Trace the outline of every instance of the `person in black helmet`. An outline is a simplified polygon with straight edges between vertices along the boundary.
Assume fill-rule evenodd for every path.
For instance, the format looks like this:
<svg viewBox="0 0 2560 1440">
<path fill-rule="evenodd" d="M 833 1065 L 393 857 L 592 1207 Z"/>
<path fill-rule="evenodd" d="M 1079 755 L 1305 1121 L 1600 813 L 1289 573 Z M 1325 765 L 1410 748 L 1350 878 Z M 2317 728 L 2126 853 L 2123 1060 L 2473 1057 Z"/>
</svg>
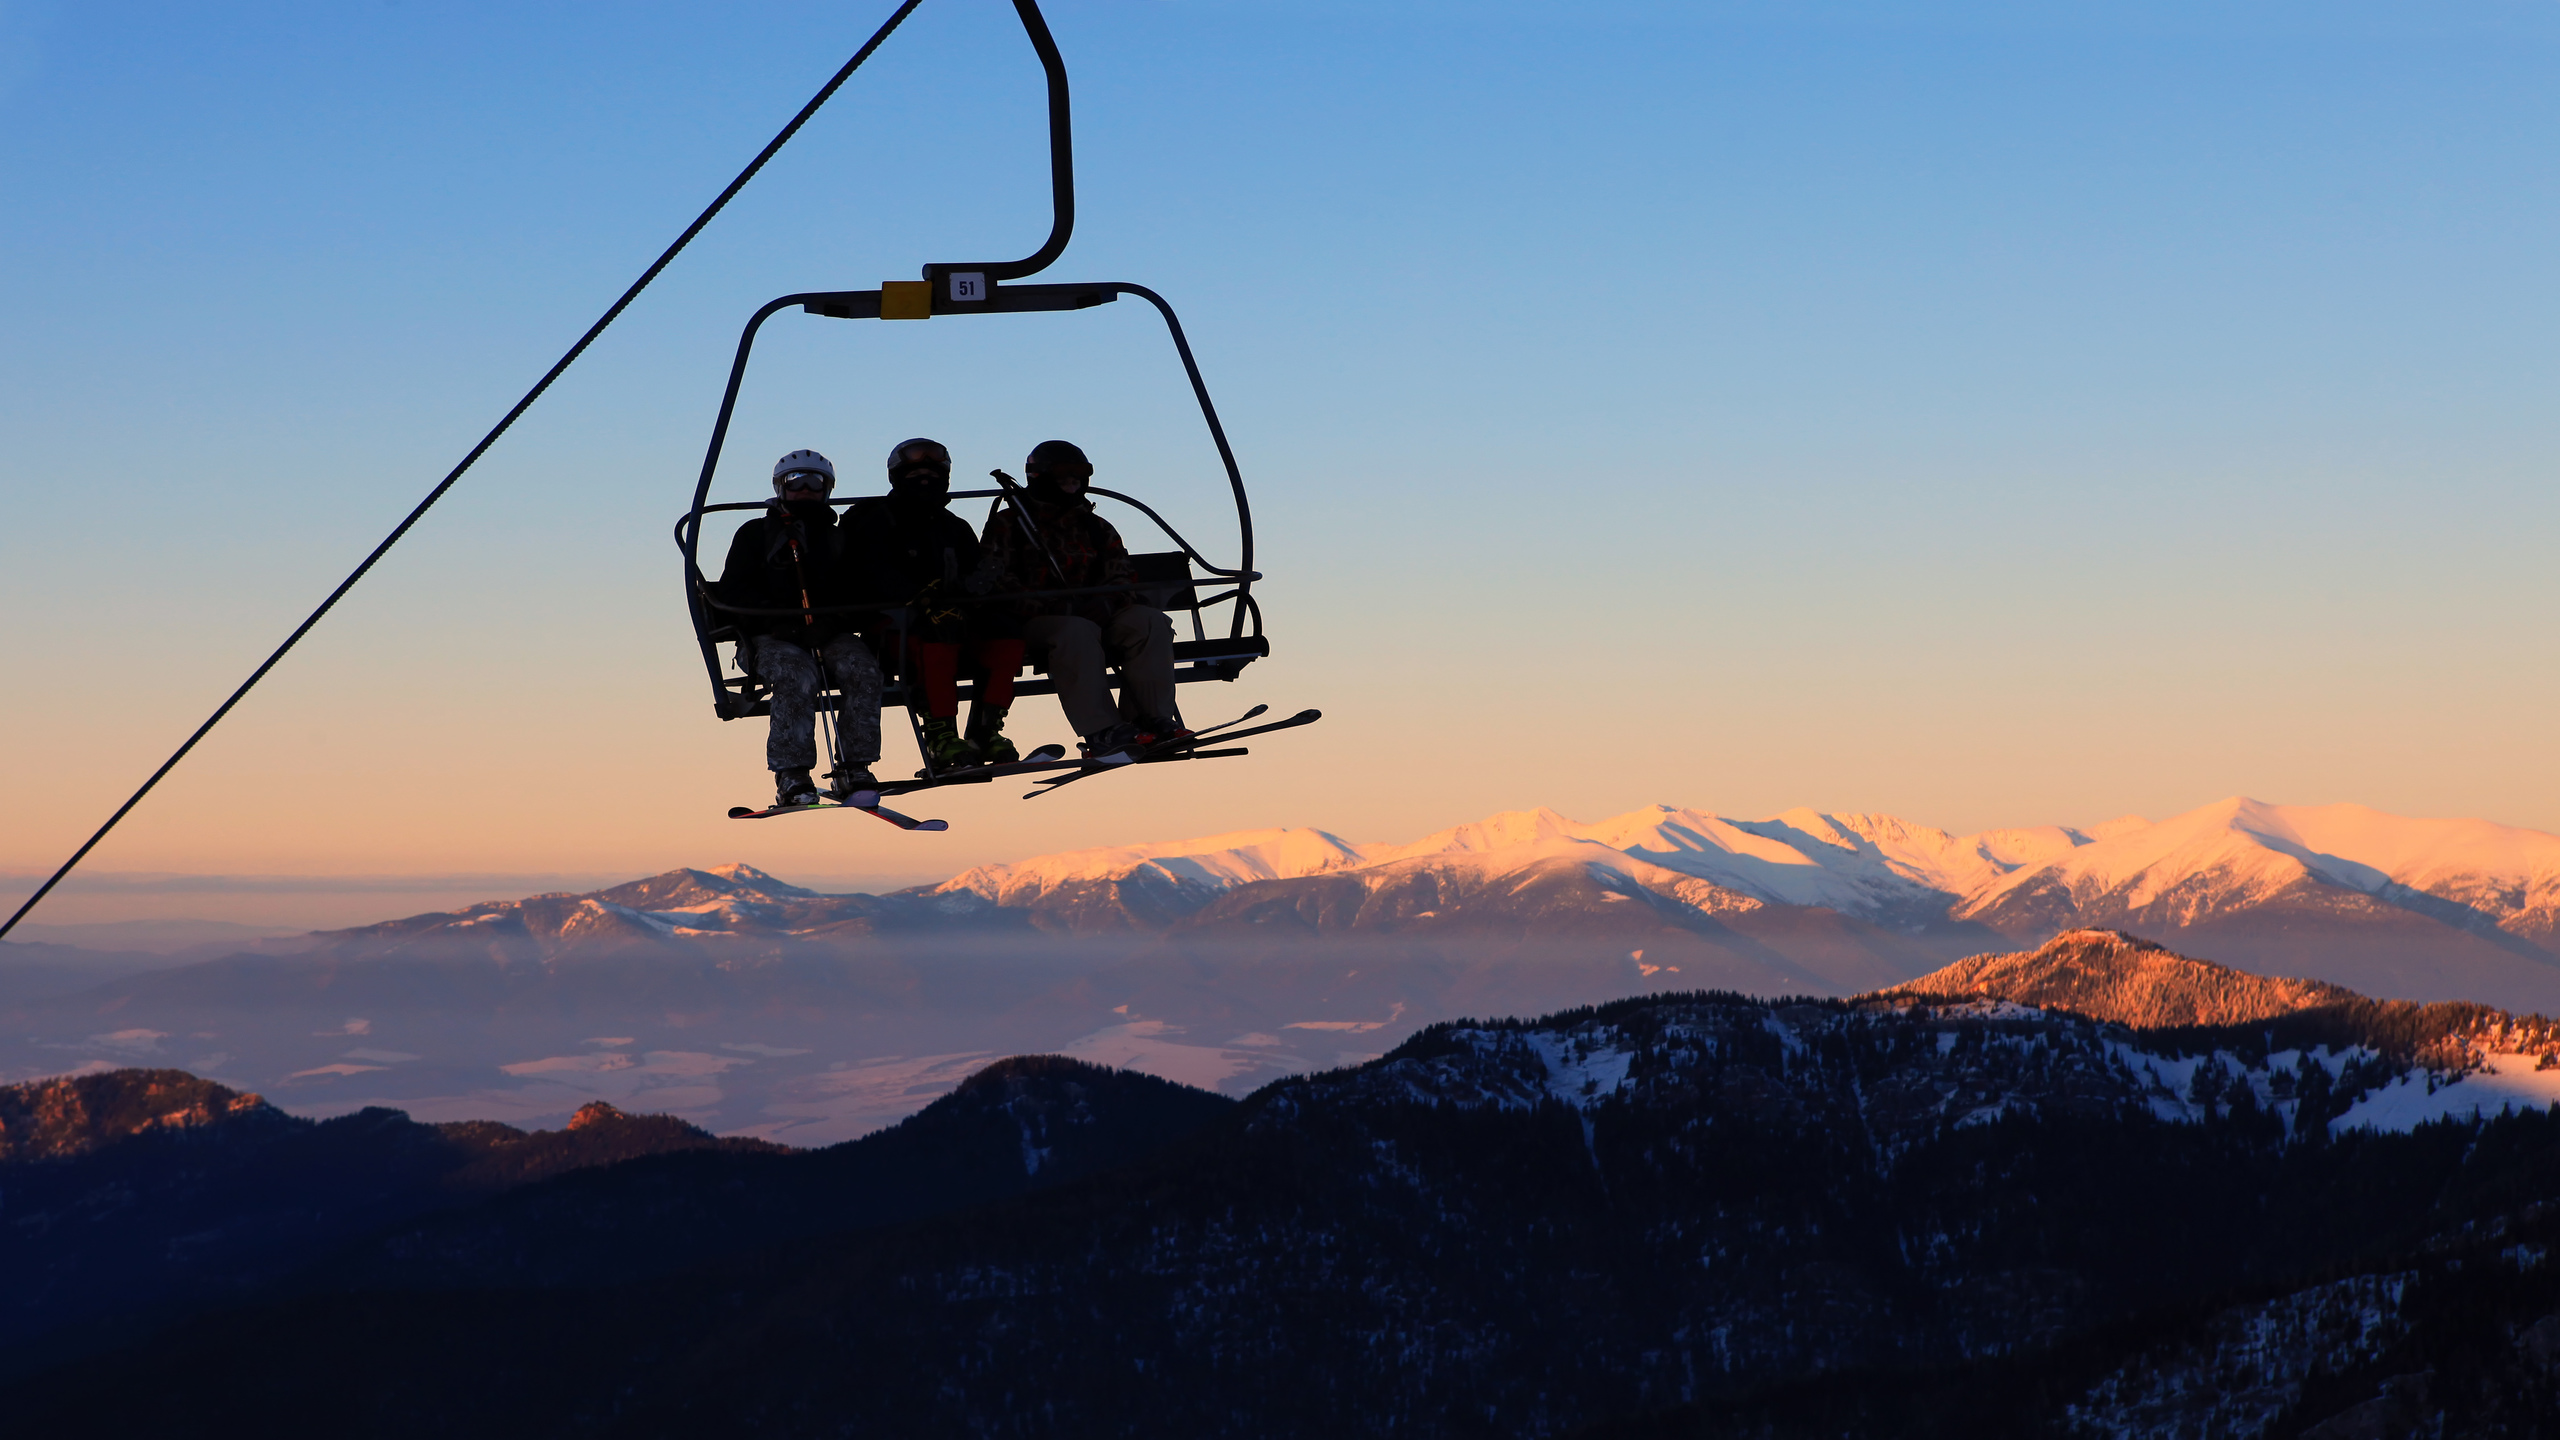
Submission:
<svg viewBox="0 0 2560 1440">
<path fill-rule="evenodd" d="M 980 541 L 968 523 L 947 511 L 952 459 L 941 443 L 921 436 L 895 445 L 886 460 L 891 494 L 856 502 L 841 522 L 848 539 L 848 554 L 871 568 L 874 589 L 904 606 L 905 654 L 894 658 L 909 676 L 911 706 L 918 707 L 925 757 L 931 773 L 1020 758 L 1001 730 L 1024 651 L 1004 617 L 987 617 L 994 629 L 963 606 L 967 584 L 981 564 Z M 965 738 L 958 732 L 957 672 L 965 647 L 984 674 Z M 892 621 L 874 626 L 875 640 L 892 645 L 900 627 Z"/>
<path fill-rule="evenodd" d="M 876 657 L 854 627 L 860 615 L 818 613 L 825 607 L 860 603 L 859 567 L 848 565 L 844 539 L 827 499 L 835 483 L 834 467 L 822 454 L 806 449 L 789 452 L 773 467 L 774 502 L 736 532 L 711 597 L 722 604 L 780 613 L 729 616 L 742 636 L 741 657 L 752 675 L 771 688 L 767 762 L 775 780 L 777 804 L 813 804 L 821 798 L 810 774 L 817 759 L 813 732 L 822 665 L 841 693 L 838 734 L 845 769 L 833 773 L 831 789 L 840 799 L 877 784 L 868 767 L 880 756 L 879 714 L 882 679 Z"/>
<path fill-rule="evenodd" d="M 1146 745 L 1187 736 L 1176 706 L 1172 625 L 1163 611 L 1127 592 L 993 602 L 987 608 L 1018 618 L 1024 643 L 1053 679 L 1066 717 L 1081 737 L 1086 759 L 1121 759 Z M 1086 493 L 1095 469 L 1077 445 L 1053 439 L 1034 447 L 1026 461 L 1024 495 L 1000 501 L 983 534 L 984 561 L 973 589 L 982 594 L 1103 587 L 1130 582 L 1130 558 L 1116 530 L 1096 513 Z M 1113 659 L 1122 667 L 1122 696 L 1114 706 L 1105 664 Z"/>
</svg>

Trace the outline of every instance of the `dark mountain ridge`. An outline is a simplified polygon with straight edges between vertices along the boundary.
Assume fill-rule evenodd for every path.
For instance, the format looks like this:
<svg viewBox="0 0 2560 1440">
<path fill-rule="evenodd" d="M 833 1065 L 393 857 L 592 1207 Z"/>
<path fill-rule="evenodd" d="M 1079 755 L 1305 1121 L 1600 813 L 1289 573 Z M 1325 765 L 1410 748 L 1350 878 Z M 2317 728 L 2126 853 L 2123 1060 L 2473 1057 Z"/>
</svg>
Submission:
<svg viewBox="0 0 2560 1440">
<path fill-rule="evenodd" d="M 711 1258 L 819 1235 L 899 1223 L 1052 1187 L 1126 1165 L 1223 1117 L 1237 1102 L 1134 1072 L 1114 1071 L 1055 1056 L 1026 1056 L 991 1064 L 916 1115 L 874 1135 L 821 1150 L 670 1154 L 514 1191 L 485 1204 L 433 1215 L 395 1227 L 329 1261 L 302 1282 L 316 1288 L 377 1290 L 589 1286 L 625 1283 Z"/>
<path fill-rule="evenodd" d="M 185 1072 L 130 1069 L 0 1089 L 0 1271 L 13 1277 L 0 1306 L 0 1375 L 109 1343 L 202 1306 L 240 1299 L 328 1261 L 306 1284 L 449 1287 L 624 1282 L 710 1255 L 978 1204 L 1119 1165 L 1231 1108 L 1233 1101 L 1151 1078 L 1051 1057 L 1022 1057 L 990 1066 L 913 1118 L 868 1139 L 809 1153 L 752 1139 L 717 1137 L 668 1115 L 629 1115 L 601 1102 L 582 1107 L 562 1130 L 529 1132 L 487 1121 L 424 1125 L 382 1109 L 315 1123 Z"/>
<path fill-rule="evenodd" d="M 815 1158 L 669 1156 L 565 1177 L 379 1234 L 245 1309 L 179 1325 L 143 1346 L 34 1377 L 0 1395 L 13 1416 L 182 1433 L 206 1413 L 325 1414 L 338 1434 L 1550 1435 L 1617 1417 L 1671 1434 L 2062 1433 L 2082 1413 L 2132 1416 L 2102 1433 L 2170 1436 L 2195 1417 L 2145 1390 L 2151 1361 L 2201 1378 L 2230 1371 L 2247 1336 L 2297 1336 L 2249 1351 L 2255 1409 L 2212 1412 L 2223 1434 L 2289 1433 L 2386 1396 L 2373 1369 L 2434 1341 L 2454 1283 L 2496 1333 L 2482 1376 L 2406 1402 L 2442 1422 L 2535 1394 L 2534 1326 L 2560 1303 L 2540 1258 L 2560 1233 L 2560 1127 L 2507 1043 L 2551 1032 L 2532 1016 L 2368 1009 L 2305 991 L 2305 1007 L 2232 1025 L 2143 1030 L 1988 995 L 1787 1000 L 1700 991 L 1630 999 L 1529 1020 L 1437 1023 L 1372 1063 L 1270 1083 L 1239 1106 L 1167 1100 L 1155 1145 L 1136 1139 L 1047 1189 L 994 1193 L 1073 1148 L 1076 1106 L 1042 1069 L 1002 1071 L 944 1104 L 985 1167 L 967 1207 L 866 1212 L 849 1227 L 787 1234 L 760 1219 L 765 1175 Z M 2071 961 L 2119 1001 L 2164 1014 L 2229 987 L 2134 943 L 2106 943 Z M 543 1260 L 589 1214 L 602 1238 L 553 1270 Z M 808 1216 L 859 1198 L 851 1180 L 817 1186 Z M 2285 1027 L 2318 1023 L 2348 1042 L 2299 1046 Z M 1889 1431 L 1896 1396 L 1920 1424 L 1976 1428 Z M 2381 1317 L 2342 1337 L 2330 1316 Z"/>
<path fill-rule="evenodd" d="M 742 1154 L 775 1149 L 761 1141 L 719 1138 L 668 1116 L 628 1116 L 605 1104 L 585 1106 L 563 1130 L 528 1132 L 492 1122 L 421 1125 L 395 1111 L 371 1110 L 322 1122 L 291 1116 L 260 1099 L 176 1070 L 123 1070 L 0 1088 L 0 1273 L 12 1277 L 0 1299 L 0 1349 L 14 1369 L 72 1345 L 93 1345 L 147 1320 L 241 1296 L 332 1247 L 406 1217 L 582 1168 L 687 1149 Z"/>
</svg>

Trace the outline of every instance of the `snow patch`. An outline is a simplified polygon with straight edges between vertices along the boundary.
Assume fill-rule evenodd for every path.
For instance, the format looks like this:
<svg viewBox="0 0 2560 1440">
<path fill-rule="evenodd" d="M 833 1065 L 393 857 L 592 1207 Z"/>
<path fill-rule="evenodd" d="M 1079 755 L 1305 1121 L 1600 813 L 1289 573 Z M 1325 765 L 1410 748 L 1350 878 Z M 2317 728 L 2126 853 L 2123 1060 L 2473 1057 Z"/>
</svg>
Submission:
<svg viewBox="0 0 2560 1440">
<path fill-rule="evenodd" d="M 2418 1068 L 2373 1091 L 2331 1122 L 2332 1134 L 2361 1127 L 2386 1132 L 2410 1130 L 2421 1124 L 2450 1117 L 2485 1118 L 2519 1111 L 2547 1109 L 2560 1104 L 2560 1070 L 2537 1070 L 2539 1055 L 2492 1052 L 2477 1071 L 2447 1078 Z"/>
<path fill-rule="evenodd" d="M 1617 1093 L 1625 1084 L 1635 1052 L 1608 1043 L 1606 1030 L 1574 1034 L 1546 1031 L 1529 1031 L 1522 1037 L 1537 1054 L 1545 1068 L 1547 1092 L 1554 1098 L 1583 1109 Z"/>
</svg>

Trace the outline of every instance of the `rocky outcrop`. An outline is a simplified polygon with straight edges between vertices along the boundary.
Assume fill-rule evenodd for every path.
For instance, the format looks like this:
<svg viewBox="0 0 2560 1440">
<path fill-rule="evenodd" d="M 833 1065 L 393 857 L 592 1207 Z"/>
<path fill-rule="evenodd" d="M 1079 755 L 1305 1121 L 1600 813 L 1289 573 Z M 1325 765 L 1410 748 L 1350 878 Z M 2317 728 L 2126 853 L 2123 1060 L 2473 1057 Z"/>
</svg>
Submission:
<svg viewBox="0 0 2560 1440">
<path fill-rule="evenodd" d="M 265 1130 L 296 1124 L 257 1095 L 242 1093 L 179 1070 L 119 1070 L 0 1087 L 0 1163 L 64 1159 L 86 1154 L 117 1141 L 148 1133 L 207 1129 L 220 1126 Z"/>
</svg>

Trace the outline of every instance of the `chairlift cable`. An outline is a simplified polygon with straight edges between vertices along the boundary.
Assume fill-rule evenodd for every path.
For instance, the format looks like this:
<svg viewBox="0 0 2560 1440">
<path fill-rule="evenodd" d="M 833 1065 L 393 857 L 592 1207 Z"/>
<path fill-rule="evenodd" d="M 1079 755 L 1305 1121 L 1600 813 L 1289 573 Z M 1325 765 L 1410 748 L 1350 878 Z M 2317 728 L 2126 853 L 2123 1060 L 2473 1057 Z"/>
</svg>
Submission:
<svg viewBox="0 0 2560 1440">
<path fill-rule="evenodd" d="M 272 653 L 30 897 L 0 927 L 4 938 L 285 656 L 551 386 L 812 117 L 923 1 L 906 0 L 682 233 L 470 451 Z"/>
</svg>

